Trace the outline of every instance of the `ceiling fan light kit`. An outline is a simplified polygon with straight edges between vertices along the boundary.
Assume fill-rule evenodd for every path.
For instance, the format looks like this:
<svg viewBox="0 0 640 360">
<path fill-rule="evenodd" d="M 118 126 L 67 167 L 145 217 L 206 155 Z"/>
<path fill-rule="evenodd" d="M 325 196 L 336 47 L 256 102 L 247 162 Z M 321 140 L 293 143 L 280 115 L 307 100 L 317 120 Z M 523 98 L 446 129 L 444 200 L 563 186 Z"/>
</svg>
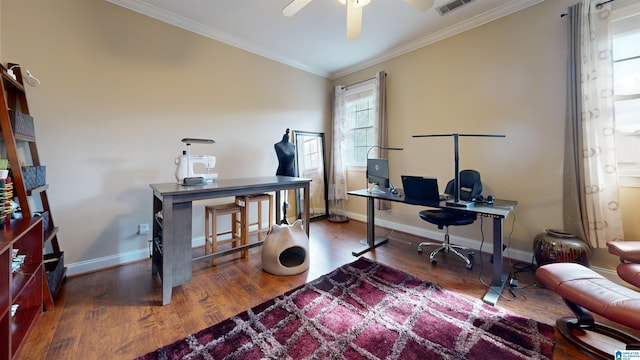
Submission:
<svg viewBox="0 0 640 360">
<path fill-rule="evenodd" d="M 354 40 L 358 38 L 361 34 L 362 22 L 362 10 L 364 5 L 357 5 L 358 0 L 347 0 L 347 9 L 346 32 L 346 38 L 349 40 Z"/>
<path fill-rule="evenodd" d="M 357 7 L 363 7 L 371 2 L 371 0 L 354 0 L 352 5 L 350 6 Z M 347 5 L 347 0 L 337 0 L 343 5 Z"/>
<path fill-rule="evenodd" d="M 312 0 L 293 0 L 287 5 L 283 8 L 283 15 L 288 16 L 288 17 L 292 16 L 300 10 L 310 2 Z"/>
<path fill-rule="evenodd" d="M 362 9 L 372 1 L 370 0 L 338 0 L 341 4 L 346 5 L 347 9 L 346 32 L 346 38 L 349 40 L 354 40 L 360 37 L 362 25 Z M 284 16 L 292 16 L 308 4 L 312 0 L 293 0 L 284 7 L 282 11 Z M 425 11 L 433 6 L 434 0 L 403 0 L 408 4 L 420 11 L 423 12 Z"/>
</svg>

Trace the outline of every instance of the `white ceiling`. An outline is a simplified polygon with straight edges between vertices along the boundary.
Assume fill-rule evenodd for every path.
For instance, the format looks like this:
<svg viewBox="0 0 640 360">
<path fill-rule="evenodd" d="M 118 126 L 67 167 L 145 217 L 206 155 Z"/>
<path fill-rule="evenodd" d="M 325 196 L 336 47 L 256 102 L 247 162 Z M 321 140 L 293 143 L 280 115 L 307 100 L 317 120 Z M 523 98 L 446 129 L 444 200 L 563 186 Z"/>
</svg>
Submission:
<svg viewBox="0 0 640 360">
<path fill-rule="evenodd" d="M 357 40 L 346 40 L 346 8 L 337 0 L 313 0 L 293 17 L 284 17 L 281 9 L 292 0 L 106 0 L 113 3 L 190 31 L 326 78 L 333 79 L 400 55 L 510 14 L 535 4 L 544 0 L 474 0 L 442 16 L 436 11 L 437 7 L 447 4 L 453 0 L 435 0 L 434 6 L 422 13 L 401 0 L 373 0 L 363 9 L 362 34 Z"/>
</svg>

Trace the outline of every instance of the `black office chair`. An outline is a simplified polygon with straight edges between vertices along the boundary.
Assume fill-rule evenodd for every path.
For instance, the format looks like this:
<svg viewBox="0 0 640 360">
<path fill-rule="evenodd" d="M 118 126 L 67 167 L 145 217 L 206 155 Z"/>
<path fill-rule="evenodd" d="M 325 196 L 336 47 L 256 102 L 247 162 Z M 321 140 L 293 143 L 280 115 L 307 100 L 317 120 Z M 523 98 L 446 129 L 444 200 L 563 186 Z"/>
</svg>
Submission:
<svg viewBox="0 0 640 360">
<path fill-rule="evenodd" d="M 471 270 L 473 266 L 473 258 L 475 254 L 472 250 L 466 247 L 450 244 L 449 237 L 449 226 L 456 226 L 472 224 L 476 219 L 476 214 L 453 210 L 445 209 L 435 209 L 431 210 L 424 210 L 419 212 L 420 218 L 430 223 L 437 225 L 439 229 L 445 229 L 444 243 L 423 242 L 418 245 L 418 252 L 422 253 L 423 246 L 440 246 L 430 253 L 430 261 L 433 265 L 437 263 L 436 256 L 441 251 L 454 253 L 465 261 L 467 269 Z M 460 172 L 460 200 L 470 201 L 478 197 L 482 191 L 482 186 L 480 173 L 474 170 L 464 170 Z M 451 180 L 447 184 L 445 191 L 448 194 L 454 194 L 455 181 Z M 466 256 L 457 250 L 470 250 Z"/>
</svg>

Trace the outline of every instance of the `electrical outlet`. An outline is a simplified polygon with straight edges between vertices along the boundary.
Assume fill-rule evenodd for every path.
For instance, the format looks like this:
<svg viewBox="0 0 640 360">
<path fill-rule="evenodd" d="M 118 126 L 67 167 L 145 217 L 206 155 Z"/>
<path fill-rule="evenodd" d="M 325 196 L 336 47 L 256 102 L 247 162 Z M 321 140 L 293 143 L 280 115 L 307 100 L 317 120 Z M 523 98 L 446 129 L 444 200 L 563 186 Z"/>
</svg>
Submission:
<svg viewBox="0 0 640 360">
<path fill-rule="evenodd" d="M 138 231 L 138 235 L 148 235 L 149 233 L 149 224 L 139 224 Z"/>
</svg>

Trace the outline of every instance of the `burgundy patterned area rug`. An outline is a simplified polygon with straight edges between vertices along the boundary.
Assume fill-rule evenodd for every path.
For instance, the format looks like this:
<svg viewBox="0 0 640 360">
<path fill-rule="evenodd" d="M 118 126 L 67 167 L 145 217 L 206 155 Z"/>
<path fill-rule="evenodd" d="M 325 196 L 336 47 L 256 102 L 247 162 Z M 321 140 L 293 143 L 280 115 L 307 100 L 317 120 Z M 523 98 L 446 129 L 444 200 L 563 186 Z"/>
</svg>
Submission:
<svg viewBox="0 0 640 360">
<path fill-rule="evenodd" d="M 505 311 L 472 298 L 443 289 L 439 285 L 423 281 L 403 272 L 364 258 L 359 259 L 298 288 L 188 337 L 143 356 L 137 359 L 397 359 L 550 359 L 554 342 L 553 327 Z"/>
</svg>

